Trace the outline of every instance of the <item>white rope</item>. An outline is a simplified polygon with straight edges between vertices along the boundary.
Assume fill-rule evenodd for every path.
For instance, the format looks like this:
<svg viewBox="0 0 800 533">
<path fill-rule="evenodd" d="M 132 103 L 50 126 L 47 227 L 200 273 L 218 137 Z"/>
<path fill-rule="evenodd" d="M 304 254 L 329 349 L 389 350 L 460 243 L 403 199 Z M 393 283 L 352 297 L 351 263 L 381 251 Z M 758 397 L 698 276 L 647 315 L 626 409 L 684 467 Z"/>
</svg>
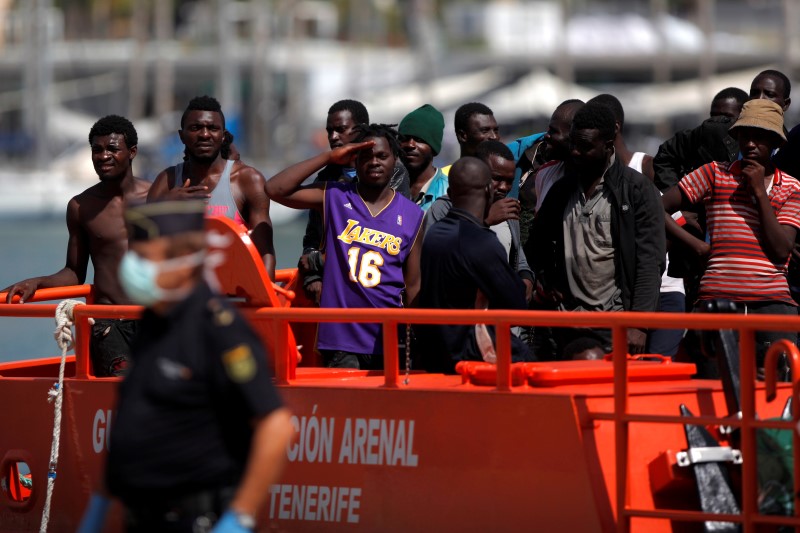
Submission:
<svg viewBox="0 0 800 533">
<path fill-rule="evenodd" d="M 63 386 L 66 357 L 67 352 L 71 349 L 73 340 L 71 329 L 74 320 L 73 315 L 73 310 L 76 305 L 83 305 L 83 302 L 75 300 L 64 300 L 57 306 L 55 314 L 56 329 L 54 335 L 57 343 L 61 349 L 61 356 L 58 381 L 48 392 L 48 402 L 55 400 L 54 411 L 54 424 L 49 466 L 46 496 L 39 533 L 46 533 L 50 515 L 50 509 L 56 474 L 60 439 L 63 396 Z"/>
</svg>

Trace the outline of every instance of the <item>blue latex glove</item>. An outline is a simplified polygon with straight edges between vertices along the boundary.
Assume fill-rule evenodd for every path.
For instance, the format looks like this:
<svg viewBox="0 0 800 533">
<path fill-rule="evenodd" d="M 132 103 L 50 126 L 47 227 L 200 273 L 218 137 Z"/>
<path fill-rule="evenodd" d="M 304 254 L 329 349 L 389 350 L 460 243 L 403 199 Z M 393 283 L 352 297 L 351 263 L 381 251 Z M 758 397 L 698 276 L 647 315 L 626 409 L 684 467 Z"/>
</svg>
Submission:
<svg viewBox="0 0 800 533">
<path fill-rule="evenodd" d="M 111 501 L 110 499 L 97 493 L 93 493 L 86 508 L 80 524 L 76 533 L 101 533 L 106 520 L 106 517 Z"/>
<path fill-rule="evenodd" d="M 211 532 L 212 533 L 252 533 L 253 530 L 241 526 L 238 521 L 236 515 L 233 511 L 229 510 L 224 513 L 220 519 L 215 525 Z"/>
</svg>

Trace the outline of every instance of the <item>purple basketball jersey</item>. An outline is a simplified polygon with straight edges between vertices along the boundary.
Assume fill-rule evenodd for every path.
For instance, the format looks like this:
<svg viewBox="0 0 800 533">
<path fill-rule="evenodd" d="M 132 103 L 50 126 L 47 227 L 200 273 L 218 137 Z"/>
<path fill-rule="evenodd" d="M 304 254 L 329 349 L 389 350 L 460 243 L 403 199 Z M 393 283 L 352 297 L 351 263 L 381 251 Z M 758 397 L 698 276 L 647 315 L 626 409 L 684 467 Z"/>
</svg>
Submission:
<svg viewBox="0 0 800 533">
<path fill-rule="evenodd" d="M 322 308 L 402 308 L 401 291 L 405 288 L 403 265 L 419 233 L 424 213 L 416 204 L 396 193 L 387 206 L 374 217 L 356 190 L 356 184 L 328 183 L 325 190 L 324 213 L 325 236 L 324 249 L 326 254 L 321 301 Z M 318 350 L 339 350 L 353 353 L 383 355 L 381 328 L 380 324 L 336 323 L 320 323 L 318 333 Z"/>
</svg>

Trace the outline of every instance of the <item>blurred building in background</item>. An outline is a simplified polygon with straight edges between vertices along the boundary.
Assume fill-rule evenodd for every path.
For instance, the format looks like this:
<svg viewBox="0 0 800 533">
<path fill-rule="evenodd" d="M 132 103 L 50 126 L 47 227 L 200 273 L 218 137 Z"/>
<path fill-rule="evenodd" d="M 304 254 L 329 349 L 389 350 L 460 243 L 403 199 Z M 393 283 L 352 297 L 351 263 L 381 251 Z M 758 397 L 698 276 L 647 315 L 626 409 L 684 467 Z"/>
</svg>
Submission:
<svg viewBox="0 0 800 533">
<path fill-rule="evenodd" d="M 614 92 L 625 106 L 629 145 L 650 151 L 676 128 L 692 126 L 705 115 L 714 92 L 731 85 L 747 90 L 754 75 L 763 68 L 778 68 L 795 80 L 800 68 L 800 2 L 793 0 L 499 0 L 495 1 L 369 0 L 0 0 L 0 184 L 4 205 L 17 206 L 16 195 L 42 194 L 41 208 L 62 210 L 70 188 L 80 189 L 95 179 L 88 156 L 87 133 L 94 120 L 108 113 L 131 117 L 141 136 L 137 173 L 144 177 L 180 160 L 181 148 L 176 134 L 181 110 L 192 96 L 208 93 L 220 99 L 243 156 L 267 175 L 326 146 L 324 122 L 329 105 L 340 98 L 358 98 L 366 104 L 374 121 L 395 123 L 407 112 L 425 102 L 434 103 L 450 118 L 460 104 L 479 99 L 493 108 L 506 137 L 542 130 L 554 107 L 565 98 L 588 98 L 599 92 Z M 443 160 L 456 156 L 455 136 L 448 125 Z M 793 108 L 786 123 L 798 122 Z"/>
</svg>

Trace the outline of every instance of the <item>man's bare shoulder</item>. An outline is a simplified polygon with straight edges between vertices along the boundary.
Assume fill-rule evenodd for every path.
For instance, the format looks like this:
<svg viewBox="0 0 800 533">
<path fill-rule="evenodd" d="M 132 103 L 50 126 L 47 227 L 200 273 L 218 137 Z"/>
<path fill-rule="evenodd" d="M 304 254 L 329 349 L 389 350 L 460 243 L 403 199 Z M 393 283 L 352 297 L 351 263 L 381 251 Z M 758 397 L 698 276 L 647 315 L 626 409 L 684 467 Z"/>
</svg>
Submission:
<svg viewBox="0 0 800 533">
<path fill-rule="evenodd" d="M 171 185 L 175 175 L 177 165 L 173 165 L 165 168 L 156 175 L 154 182 L 160 180 L 167 180 L 170 185 Z"/>
<path fill-rule="evenodd" d="M 67 205 L 67 217 L 83 224 L 91 225 L 97 222 L 106 223 L 106 217 L 109 212 L 114 216 L 119 213 L 121 219 L 121 211 L 124 200 L 128 198 L 128 193 L 120 191 L 111 192 L 107 186 L 101 182 L 90 187 L 72 198 Z M 138 194 L 143 200 L 147 194 L 146 189 Z"/>
<path fill-rule="evenodd" d="M 72 198 L 71 201 L 75 200 L 80 201 L 83 199 L 91 197 L 95 197 L 102 192 L 103 188 L 102 182 L 98 182 L 79 193 Z"/>
<path fill-rule="evenodd" d="M 145 201 L 152 184 L 150 181 L 137 177 L 133 177 L 130 184 L 126 189 L 124 195 L 125 202 L 141 202 Z"/>
<path fill-rule="evenodd" d="M 143 190 L 145 191 L 149 189 L 152 184 L 152 182 L 144 178 L 134 177 L 133 180 L 135 190 L 139 191 Z"/>
<path fill-rule="evenodd" d="M 254 167 L 248 165 L 237 159 L 231 171 L 231 180 L 243 182 L 245 181 L 252 182 L 265 182 L 266 179 L 262 173 Z"/>
<path fill-rule="evenodd" d="M 231 171 L 231 184 L 243 194 L 246 202 L 259 201 L 265 199 L 268 203 L 268 197 L 266 197 L 266 180 L 262 173 L 255 168 L 237 160 Z"/>
<path fill-rule="evenodd" d="M 66 209 L 68 219 L 69 218 L 75 218 L 79 215 L 82 199 L 81 201 L 82 196 L 87 192 L 84 191 L 73 197 L 68 201 Z"/>
<path fill-rule="evenodd" d="M 174 187 L 174 179 L 176 166 L 171 166 L 164 169 L 158 173 L 149 188 L 147 195 L 147 200 L 150 201 L 160 198 Z"/>
<path fill-rule="evenodd" d="M 98 203 L 96 202 L 107 202 L 109 198 L 114 197 L 108 193 L 108 188 L 104 183 L 100 182 L 89 187 L 80 193 L 74 196 L 70 201 L 68 205 L 75 205 L 79 206 Z"/>
</svg>

